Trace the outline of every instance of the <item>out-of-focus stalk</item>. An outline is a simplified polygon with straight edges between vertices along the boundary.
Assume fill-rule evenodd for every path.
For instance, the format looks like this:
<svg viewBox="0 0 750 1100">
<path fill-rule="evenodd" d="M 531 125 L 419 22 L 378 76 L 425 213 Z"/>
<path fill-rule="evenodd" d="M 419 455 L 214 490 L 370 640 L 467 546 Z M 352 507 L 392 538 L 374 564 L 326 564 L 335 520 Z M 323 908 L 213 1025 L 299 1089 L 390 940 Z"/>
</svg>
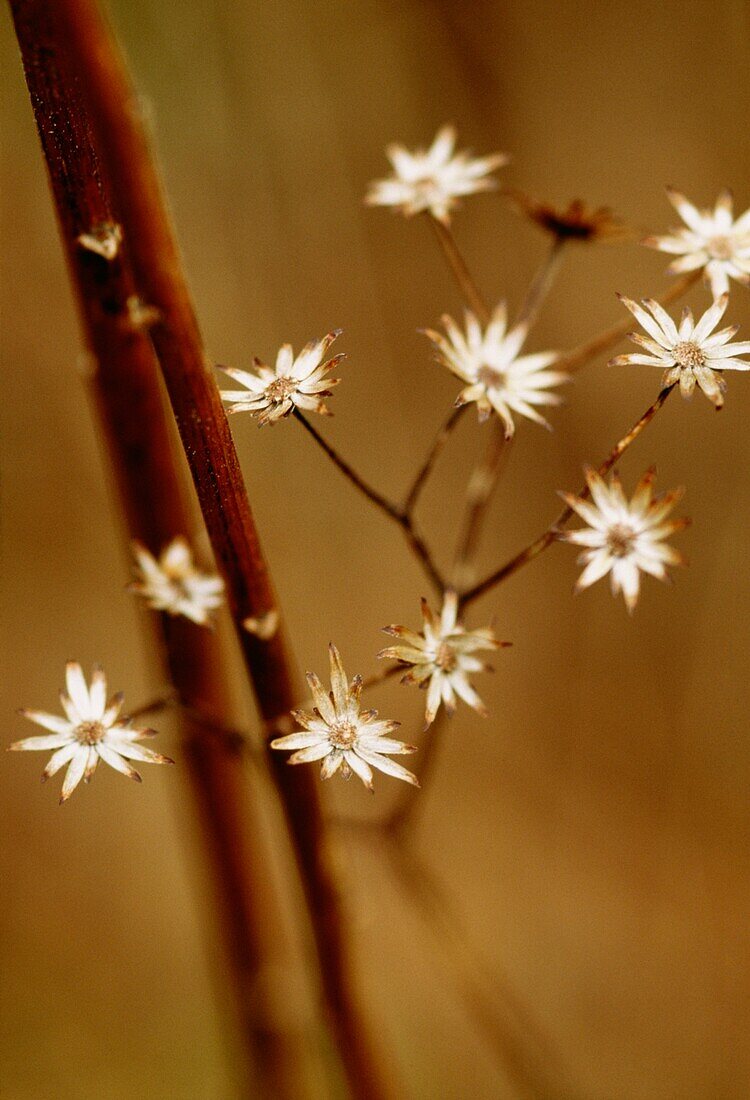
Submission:
<svg viewBox="0 0 750 1100">
<path fill-rule="evenodd" d="M 162 188 L 141 115 L 140 105 L 114 38 L 95 0 L 46 0 L 45 9 L 55 13 L 56 25 L 89 116 L 123 234 L 123 247 L 133 271 L 138 294 L 157 314 L 150 332 L 217 564 L 225 582 L 228 602 L 258 706 L 266 726 L 266 744 L 278 734 L 279 723 L 297 700 L 296 679 L 281 629 L 263 639 L 243 627 L 247 619 L 265 620 L 277 605 L 220 395 L 205 353 Z M 286 817 L 308 905 L 329 1018 L 352 1094 L 365 1099 L 384 1095 L 385 1060 L 374 1057 L 365 1018 L 355 994 L 347 931 L 333 872 L 330 850 L 319 801 L 317 776 L 308 769 L 293 768 L 269 749 L 268 762 Z"/>
<path fill-rule="evenodd" d="M 156 553 L 176 535 L 193 536 L 202 530 L 189 497 L 148 336 L 140 329 L 134 282 L 120 247 L 119 234 L 77 81 L 62 51 L 53 6 L 33 0 L 11 0 L 12 11 L 90 361 L 85 375 L 130 538 L 137 538 Z M 176 710 L 223 931 L 246 1060 L 247 1083 L 290 1099 L 303 1094 L 304 1049 L 299 1020 L 291 1029 L 278 1013 L 284 991 L 273 991 L 268 975 L 283 975 L 283 939 L 279 934 L 279 900 L 268 869 L 268 853 L 261 851 L 259 822 L 250 803 L 240 755 L 214 729 L 229 722 L 231 691 L 226 672 L 231 657 L 218 635 L 185 620 L 158 616 L 164 661 L 182 708 Z"/>
</svg>

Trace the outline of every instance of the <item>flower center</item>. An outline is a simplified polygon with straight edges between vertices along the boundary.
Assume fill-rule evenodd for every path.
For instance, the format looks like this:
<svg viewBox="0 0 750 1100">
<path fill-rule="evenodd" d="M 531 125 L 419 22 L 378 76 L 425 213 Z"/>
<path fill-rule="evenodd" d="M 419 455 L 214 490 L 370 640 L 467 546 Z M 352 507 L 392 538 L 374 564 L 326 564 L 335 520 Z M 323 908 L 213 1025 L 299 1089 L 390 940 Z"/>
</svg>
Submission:
<svg viewBox="0 0 750 1100">
<path fill-rule="evenodd" d="M 344 749 L 350 749 L 355 744 L 358 734 L 358 728 L 354 723 L 344 720 L 336 723 L 330 727 L 329 738 L 330 743 L 337 748 Z"/>
<path fill-rule="evenodd" d="M 705 365 L 705 356 L 699 345 L 691 341 L 685 341 L 677 344 L 673 349 L 673 353 L 676 360 L 679 365 L 684 368 L 695 368 Z"/>
<path fill-rule="evenodd" d="M 635 535 L 635 531 L 629 526 L 622 524 L 618 524 L 611 527 L 607 534 L 607 548 L 612 556 L 619 558 L 626 556 L 631 552 L 633 542 Z"/>
<path fill-rule="evenodd" d="M 505 372 L 488 364 L 482 364 L 477 373 L 477 381 L 481 383 L 487 388 L 499 389 L 504 387 L 506 382 L 506 376 Z"/>
<path fill-rule="evenodd" d="M 80 744 L 95 745 L 103 739 L 106 733 L 106 729 L 101 722 L 93 721 L 81 722 L 76 728 L 75 735 Z"/>
<path fill-rule="evenodd" d="M 451 672 L 456 668 L 457 662 L 457 658 L 455 652 L 447 642 L 442 642 L 437 651 L 434 661 L 435 665 L 444 672 Z"/>
<path fill-rule="evenodd" d="M 707 246 L 709 253 L 713 259 L 724 260 L 730 260 L 733 255 L 733 243 L 730 237 L 724 235 L 720 235 L 709 239 Z"/>
<path fill-rule="evenodd" d="M 266 398 L 271 402 L 276 403 L 280 403 L 287 399 L 292 392 L 297 388 L 297 381 L 291 377 L 281 376 L 270 382 L 266 388 L 265 393 Z"/>
</svg>

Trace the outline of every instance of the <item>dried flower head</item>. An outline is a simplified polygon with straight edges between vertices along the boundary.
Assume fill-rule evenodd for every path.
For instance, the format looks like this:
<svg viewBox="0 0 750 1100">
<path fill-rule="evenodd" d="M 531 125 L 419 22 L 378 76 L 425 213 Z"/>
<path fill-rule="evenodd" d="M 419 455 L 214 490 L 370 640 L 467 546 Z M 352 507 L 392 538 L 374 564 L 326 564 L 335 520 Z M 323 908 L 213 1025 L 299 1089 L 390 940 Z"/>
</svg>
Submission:
<svg viewBox="0 0 750 1100">
<path fill-rule="evenodd" d="M 512 438 L 515 429 L 512 413 L 516 413 L 549 428 L 549 424 L 532 406 L 554 406 L 562 403 L 559 395 L 547 392 L 550 387 L 556 386 L 567 380 L 566 374 L 545 369 L 559 357 L 557 352 L 548 352 L 518 356 L 528 332 L 527 324 L 519 324 L 507 332 L 507 312 L 505 303 L 500 303 L 485 330 L 472 312 L 465 312 L 465 334 L 450 316 L 444 315 L 442 319 L 448 338 L 432 330 L 424 331 L 437 350 L 436 359 L 467 384 L 456 399 L 457 406 L 476 401 L 480 421 L 486 420 L 494 409 L 504 425 L 506 438 Z"/>
<path fill-rule="evenodd" d="M 572 200 L 566 208 L 556 208 L 551 204 L 538 201 L 515 189 L 507 189 L 505 193 L 522 213 L 544 230 L 560 240 L 588 242 L 607 242 L 612 243 L 632 237 L 633 233 L 612 211 L 609 207 L 587 208 L 584 202 L 578 199 Z"/>
<path fill-rule="evenodd" d="M 384 628 L 384 632 L 399 639 L 399 644 L 384 648 L 377 657 L 393 659 L 411 667 L 402 679 L 402 683 L 416 684 L 427 691 L 425 718 L 425 729 L 433 723 L 442 701 L 450 715 L 454 712 L 457 695 L 484 717 L 486 709 L 468 680 L 468 674 L 491 670 L 487 664 L 475 656 L 476 652 L 493 650 L 511 644 L 498 641 L 490 627 L 467 631 L 458 620 L 458 598 L 455 591 L 450 590 L 445 593 L 442 610 L 439 616 L 433 613 L 425 599 L 421 600 L 423 623 L 422 633 L 417 633 L 402 626 L 389 626 Z"/>
<path fill-rule="evenodd" d="M 371 184 L 366 200 L 369 205 L 391 206 L 408 217 L 427 211 L 445 224 L 450 223 L 450 213 L 458 204 L 459 198 L 469 194 L 493 189 L 497 183 L 488 175 L 507 162 L 508 157 L 502 153 L 473 159 L 468 152 L 455 153 L 456 132 L 452 126 L 445 126 L 438 133 L 429 150 L 420 149 L 412 153 L 401 145 L 393 144 L 387 147 L 386 154 L 394 169 L 394 175 L 386 180 L 376 181 Z"/>
<path fill-rule="evenodd" d="M 643 300 L 642 306 L 620 294 L 620 299 L 649 335 L 629 334 L 630 339 L 645 349 L 649 354 L 636 353 L 616 356 L 609 365 L 642 364 L 667 368 L 662 380 L 665 386 L 679 382 L 682 395 L 690 398 L 697 384 L 717 409 L 722 406 L 726 384 L 719 372 L 729 370 L 750 371 L 750 363 L 736 357 L 750 352 L 750 342 L 729 343 L 738 330 L 738 326 L 731 326 L 714 333 L 714 329 L 724 315 L 729 297 L 726 293 L 716 300 L 696 323 L 689 308 L 684 308 L 679 328 L 659 303 L 651 299 Z"/>
<path fill-rule="evenodd" d="M 666 517 L 681 497 L 683 490 L 676 489 L 655 497 L 653 491 L 655 472 L 653 467 L 642 476 L 630 501 L 626 499 L 617 474 L 611 476 L 609 484 L 592 468 L 586 467 L 585 474 L 591 500 L 586 500 L 565 492 L 559 493 L 566 502 L 589 526 L 580 530 L 559 532 L 560 539 L 586 548 L 577 560 L 586 566 L 575 585 L 576 591 L 584 589 L 609 573 L 613 596 L 622 592 L 628 611 L 633 613 L 639 596 L 641 571 L 662 580 L 668 579 L 667 566 L 686 564 L 680 551 L 663 544 L 663 540 L 690 524 L 685 518 L 665 522 Z"/>
<path fill-rule="evenodd" d="M 338 772 L 347 780 L 354 772 L 372 792 L 372 767 L 418 787 L 418 781 L 412 773 L 383 754 L 408 754 L 416 751 L 416 747 L 402 743 L 387 736 L 401 725 L 398 721 L 377 720 L 377 710 L 360 710 L 362 678 L 356 675 L 349 685 L 337 648 L 331 644 L 329 650 L 332 692 L 327 693 L 315 673 L 307 672 L 307 680 L 311 690 L 314 707 L 313 713 L 302 710 L 292 711 L 292 717 L 304 730 L 271 741 L 272 749 L 294 750 L 287 763 L 298 764 L 321 760 L 321 777 L 326 780 Z"/>
<path fill-rule="evenodd" d="M 225 367 L 220 368 L 246 390 L 221 391 L 221 397 L 229 404 L 228 413 L 248 411 L 257 416 L 259 426 L 273 423 L 286 416 L 296 407 L 325 415 L 330 415 L 323 398 L 331 396 L 331 389 L 341 381 L 337 378 L 325 378 L 326 374 L 337 366 L 346 356 L 342 353 L 324 362 L 324 355 L 342 330 L 334 330 L 318 341 L 307 344 L 295 359 L 291 345 L 283 345 L 278 353 L 274 370 L 255 358 L 256 373 Z"/>
<path fill-rule="evenodd" d="M 68 765 L 59 802 L 65 802 L 82 780 L 89 782 L 100 760 L 130 778 L 140 782 L 142 776 L 127 762 L 131 760 L 153 763 L 174 763 L 171 759 L 141 746 L 135 742 L 156 735 L 152 729 L 130 729 L 130 719 L 120 716 L 123 700 L 122 693 L 115 694 L 108 702 L 106 679 L 103 671 L 98 665 L 93 668 L 90 688 L 86 683 L 80 664 L 70 661 L 66 667 L 66 691 L 60 693 L 60 700 L 65 714 L 65 718 L 34 710 L 21 710 L 21 715 L 49 731 L 49 735 L 32 737 L 10 744 L 11 751 L 54 751 L 42 774 L 43 781 L 57 773 L 63 766 Z"/>
<path fill-rule="evenodd" d="M 750 287 L 750 208 L 735 221 L 733 217 L 733 196 L 730 190 L 721 191 L 713 210 L 701 210 L 688 201 L 684 195 L 672 188 L 667 188 L 668 198 L 683 220 L 686 228 L 673 229 L 668 235 L 646 237 L 642 244 L 678 256 L 667 269 L 671 275 L 703 268 L 705 277 L 715 299 L 729 290 L 729 277 Z"/>
<path fill-rule="evenodd" d="M 141 543 L 133 542 L 132 547 L 136 562 L 137 579 L 128 586 L 130 590 L 139 594 L 145 599 L 150 608 L 176 616 L 182 615 L 199 625 L 210 625 L 212 612 L 222 604 L 224 585 L 220 577 L 214 574 L 204 573 L 196 567 L 190 546 L 183 537 L 175 537 L 162 551 L 157 560 Z"/>
</svg>

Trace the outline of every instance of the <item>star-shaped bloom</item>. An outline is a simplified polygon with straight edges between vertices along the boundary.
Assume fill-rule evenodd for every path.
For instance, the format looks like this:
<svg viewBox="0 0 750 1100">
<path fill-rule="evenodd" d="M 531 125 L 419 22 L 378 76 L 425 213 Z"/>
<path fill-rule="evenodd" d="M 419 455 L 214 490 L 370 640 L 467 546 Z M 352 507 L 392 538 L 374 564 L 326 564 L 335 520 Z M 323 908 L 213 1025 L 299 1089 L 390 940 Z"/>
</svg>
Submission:
<svg viewBox="0 0 750 1100">
<path fill-rule="evenodd" d="M 246 390 L 221 391 L 221 396 L 229 405 L 227 413 L 248 411 L 257 416 L 259 426 L 273 423 L 289 414 L 295 407 L 325 415 L 330 415 L 323 399 L 330 396 L 332 389 L 341 379 L 325 377 L 347 356 L 340 354 L 324 362 L 325 353 L 342 330 L 334 330 L 316 342 L 308 343 L 295 359 L 291 345 L 283 345 L 277 355 L 275 368 L 271 368 L 255 358 L 256 373 L 225 367 L 220 368 Z"/>
<path fill-rule="evenodd" d="M 10 744 L 9 749 L 15 751 L 54 751 L 42 774 L 43 782 L 68 765 L 59 802 L 65 802 L 82 780 L 89 782 L 101 760 L 119 772 L 140 783 L 142 777 L 128 762 L 173 763 L 171 759 L 141 746 L 136 742 L 155 735 L 155 731 L 145 728 L 132 729 L 128 718 L 120 716 L 123 700 L 122 693 L 115 694 L 108 702 L 106 680 L 103 670 L 97 665 L 93 670 L 89 688 L 79 663 L 69 661 L 66 667 L 66 691 L 59 694 L 65 717 L 34 710 L 19 711 L 23 716 L 49 731 L 49 735 L 32 737 Z"/>
<path fill-rule="evenodd" d="M 730 277 L 750 287 L 750 208 L 734 221 L 733 214 L 733 196 L 730 190 L 721 191 L 713 210 L 701 210 L 688 201 L 684 195 L 669 187 L 666 194 L 685 224 L 685 228 L 679 228 L 666 235 L 647 237 L 642 244 L 678 256 L 667 269 L 669 273 L 676 274 L 704 268 L 704 276 L 716 299 L 728 291 Z"/>
<path fill-rule="evenodd" d="M 507 439 L 511 438 L 515 430 L 513 411 L 546 427 L 551 427 L 533 406 L 558 406 L 562 399 L 548 389 L 567 381 L 567 374 L 546 369 L 560 357 L 555 351 L 519 356 L 528 332 L 528 326 L 522 323 L 507 331 L 507 306 L 502 302 L 495 310 L 485 330 L 471 311 L 465 313 L 465 334 L 450 316 L 444 314 L 442 321 L 448 337 L 432 330 L 424 330 L 437 352 L 436 359 L 467 384 L 455 400 L 456 407 L 476 401 L 480 421 L 486 420 L 494 409 L 502 421 Z"/>
<path fill-rule="evenodd" d="M 450 221 L 450 213 L 458 204 L 460 197 L 473 193 L 490 190 L 496 187 L 496 181 L 490 178 L 491 173 L 507 162 L 508 158 L 504 153 L 474 159 L 468 152 L 455 153 L 456 133 L 452 126 L 445 126 L 438 133 L 429 150 L 420 149 L 412 153 L 401 145 L 393 144 L 387 147 L 386 154 L 394 169 L 394 175 L 387 179 L 373 182 L 366 198 L 367 205 L 391 206 L 408 217 L 426 211 L 447 225 Z"/>
<path fill-rule="evenodd" d="M 410 772 L 383 754 L 408 754 L 416 751 L 416 747 L 393 739 L 387 736 L 400 726 L 398 721 L 377 720 L 377 711 L 360 709 L 362 678 L 356 675 L 349 685 L 337 648 L 331 644 L 329 650 L 332 692 L 326 692 L 317 676 L 308 671 L 307 679 L 312 695 L 314 711 L 294 710 L 291 717 L 302 727 L 302 731 L 277 738 L 270 743 L 273 749 L 294 750 L 287 763 L 294 765 L 321 760 L 321 777 L 326 780 L 338 772 L 347 780 L 354 772 L 372 792 L 373 768 L 419 787 L 418 779 Z"/>
<path fill-rule="evenodd" d="M 130 590 L 143 596 L 150 608 L 176 616 L 182 615 L 199 625 L 210 625 L 212 612 L 223 603 L 223 581 L 217 575 L 202 572 L 196 567 L 190 546 L 183 537 L 175 537 L 162 551 L 157 560 L 141 543 L 133 542 L 132 547 L 136 562 L 137 579 L 128 586 Z"/>
<path fill-rule="evenodd" d="M 612 475 L 608 485 L 595 470 L 587 466 L 585 474 L 591 500 L 583 499 L 566 492 L 559 493 L 569 506 L 589 525 L 584 529 L 559 532 L 560 539 L 585 548 L 578 561 L 586 566 L 575 585 L 576 591 L 581 591 L 609 573 L 613 596 L 622 592 L 628 611 L 632 614 L 639 596 L 641 571 L 662 580 L 668 579 L 667 566 L 686 564 L 683 555 L 662 541 L 688 525 L 690 521 L 684 518 L 670 521 L 665 520 L 682 495 L 682 490 L 676 489 L 655 497 L 653 491 L 655 472 L 652 468 L 641 478 L 630 501 L 626 499 L 617 474 Z"/>
<path fill-rule="evenodd" d="M 620 355 L 610 361 L 610 365 L 643 364 L 664 368 L 663 385 L 671 385 L 679 381 L 681 393 L 688 399 L 697 385 L 718 410 L 723 404 L 726 384 L 720 372 L 727 370 L 749 371 L 750 363 L 737 357 L 750 353 L 750 342 L 729 343 L 738 330 L 738 326 L 732 326 L 713 332 L 727 308 L 728 295 L 724 294 L 716 300 L 696 323 L 689 308 L 684 308 L 679 328 L 659 303 L 651 299 L 643 300 L 642 306 L 620 294 L 620 299 L 649 335 L 629 334 L 629 338 L 649 352 Z"/>
<path fill-rule="evenodd" d="M 433 723 L 442 701 L 449 715 L 454 713 L 457 695 L 484 717 L 487 713 L 483 703 L 469 682 L 468 674 L 488 670 L 489 666 L 474 655 L 479 652 L 493 650 L 511 644 L 498 641 L 490 627 L 469 631 L 458 621 L 458 598 L 455 591 L 449 590 L 445 595 L 440 616 L 435 615 L 424 598 L 422 602 L 423 629 L 420 634 L 401 626 L 384 627 L 384 632 L 399 639 L 399 644 L 384 648 L 377 657 L 393 659 L 411 667 L 402 679 L 402 683 L 416 684 L 427 691 L 425 718 L 425 730 Z"/>
</svg>

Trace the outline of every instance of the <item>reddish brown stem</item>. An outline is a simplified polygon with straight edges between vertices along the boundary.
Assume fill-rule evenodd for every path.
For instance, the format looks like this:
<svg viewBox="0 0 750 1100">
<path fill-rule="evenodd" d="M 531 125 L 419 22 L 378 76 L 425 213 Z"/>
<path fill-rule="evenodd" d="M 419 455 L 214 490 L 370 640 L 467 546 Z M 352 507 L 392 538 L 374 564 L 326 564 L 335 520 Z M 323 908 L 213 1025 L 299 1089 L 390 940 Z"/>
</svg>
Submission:
<svg viewBox="0 0 750 1100">
<path fill-rule="evenodd" d="M 241 628 L 245 618 L 261 618 L 277 605 L 247 498 L 228 424 L 204 350 L 157 172 L 142 121 L 139 104 L 112 35 L 94 0 L 37 0 L 35 10 L 55 14 L 55 24 L 93 126 L 98 151 L 111 186 L 117 217 L 123 228 L 123 249 L 132 267 L 139 296 L 158 313 L 151 335 L 216 559 L 226 585 L 228 601 L 260 711 L 269 728 L 296 700 L 295 681 L 282 630 L 265 642 Z M 360 1097 L 382 1096 L 381 1062 L 372 1055 L 362 1012 L 354 996 L 346 931 L 334 880 L 318 797 L 317 777 L 307 769 L 287 767 L 283 758 L 269 751 L 270 767 L 284 807 L 308 903 L 329 1014 L 352 1093 Z M 17 9 L 32 7 L 17 0 Z"/>
<path fill-rule="evenodd" d="M 490 319 L 490 311 L 466 263 L 450 228 L 429 212 L 427 215 L 447 263 L 463 296 L 466 303 L 483 325 L 488 324 Z"/>
<path fill-rule="evenodd" d="M 552 525 L 548 528 L 533 542 L 482 581 L 461 594 L 460 599 L 461 606 L 465 606 L 475 600 L 534 559 L 554 542 L 559 531 L 572 518 L 573 510 L 566 506 Z M 661 391 L 656 400 L 625 435 L 621 438 L 598 468 L 598 472 L 602 476 L 609 472 L 622 455 L 638 437 L 655 416 L 675 387 L 674 383 Z M 579 498 L 586 500 L 590 494 L 588 486 L 584 485 L 577 494 Z"/>
<path fill-rule="evenodd" d="M 555 364 L 555 368 L 572 374 L 586 365 L 594 358 L 612 349 L 633 329 L 633 317 L 629 314 L 619 322 L 562 356 Z M 681 298 L 699 279 L 701 272 L 693 270 L 675 281 L 670 288 L 655 299 L 665 306 Z"/>
<path fill-rule="evenodd" d="M 26 0 L 12 0 L 12 10 L 86 342 L 90 352 L 89 390 L 124 512 L 128 534 L 157 552 L 176 535 L 188 536 L 196 530 L 194 511 L 188 500 L 183 472 L 177 461 L 153 352 L 146 334 L 132 328 L 128 305 L 136 286 L 117 244 L 113 214 L 78 86 L 62 53 L 54 15 L 47 4 Z M 190 781 L 198 809 L 223 924 L 243 1037 L 263 1087 L 290 1098 L 299 1094 L 303 1036 L 289 1034 L 275 1017 L 262 982 L 279 960 L 276 907 L 267 856 L 258 846 L 259 825 L 247 800 L 243 770 L 236 752 L 214 736 L 210 723 L 228 721 L 227 704 L 232 695 L 226 677 L 228 654 L 216 635 L 179 620 L 159 618 L 166 663 L 178 699 L 196 715 L 191 719 L 178 710 Z M 78 239 L 107 224 L 98 235 L 115 247 L 111 260 L 79 244 Z"/>
</svg>

